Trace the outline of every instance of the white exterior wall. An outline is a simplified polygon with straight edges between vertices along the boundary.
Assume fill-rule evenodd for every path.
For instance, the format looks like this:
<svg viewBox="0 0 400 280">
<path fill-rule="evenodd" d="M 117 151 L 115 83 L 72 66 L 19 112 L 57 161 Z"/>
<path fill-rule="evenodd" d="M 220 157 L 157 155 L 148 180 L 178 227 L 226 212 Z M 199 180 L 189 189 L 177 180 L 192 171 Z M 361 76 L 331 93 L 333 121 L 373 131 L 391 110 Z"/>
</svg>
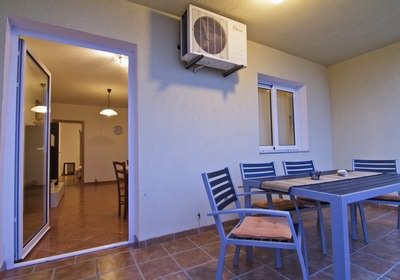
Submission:
<svg viewBox="0 0 400 280">
<path fill-rule="evenodd" d="M 335 65 L 329 68 L 331 88 L 331 97 L 333 132 L 334 165 L 338 168 L 351 168 L 351 162 L 353 158 L 377 159 L 400 159 L 399 141 L 400 137 L 400 127 L 398 123 L 399 116 L 400 94 L 400 42 L 371 52 Z"/>
<path fill-rule="evenodd" d="M 133 113 L 138 118 L 129 120 L 137 123 L 137 140 L 129 139 L 136 150 L 138 199 L 137 237 L 142 240 L 198 227 L 197 212 L 201 212 L 200 226 L 213 223 L 207 215 L 209 207 L 200 174 L 205 171 L 210 171 L 228 166 L 232 173 L 235 183 L 240 184 L 239 162 L 275 160 L 278 173 L 282 173 L 281 160 L 314 159 L 318 169 L 332 168 L 331 126 L 328 76 L 326 67 L 305 60 L 252 42 L 248 42 L 248 67 L 226 78 L 218 71 L 203 69 L 196 73 L 186 70 L 180 61 L 177 46 L 179 39 L 179 20 L 158 13 L 124 0 L 95 0 L 21 1 L 8 0 L 0 2 L 0 65 L 4 65 L 6 16 L 16 16 L 121 40 L 137 44 L 137 77 L 136 92 L 137 112 Z M 258 154 L 257 73 L 274 76 L 303 83 L 307 86 L 309 141 L 310 151 L 292 154 Z M 3 226 L 0 235 L 0 244 L 3 244 L 3 234 L 9 234 Z M 4 200 L 3 189 L 10 186 L 1 185 L 0 199 Z M 1 89 L 5 75 L 3 69 L 0 73 Z M 10 94 L 2 90 L 2 98 Z M 0 262 L 4 253 L 0 249 Z"/>
</svg>

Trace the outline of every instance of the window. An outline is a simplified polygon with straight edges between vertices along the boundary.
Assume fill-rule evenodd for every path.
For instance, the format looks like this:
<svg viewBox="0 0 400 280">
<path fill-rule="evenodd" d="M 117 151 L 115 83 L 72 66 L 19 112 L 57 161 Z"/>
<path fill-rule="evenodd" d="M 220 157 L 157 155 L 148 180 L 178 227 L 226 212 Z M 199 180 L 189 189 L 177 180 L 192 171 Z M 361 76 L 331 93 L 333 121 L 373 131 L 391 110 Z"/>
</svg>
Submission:
<svg viewBox="0 0 400 280">
<path fill-rule="evenodd" d="M 308 143 L 307 138 L 308 131 L 307 128 L 307 115 L 305 93 L 305 86 L 297 83 L 263 75 L 259 75 L 258 90 L 259 134 L 259 149 L 261 153 L 280 152 L 290 152 L 303 150 L 307 150 Z"/>
</svg>

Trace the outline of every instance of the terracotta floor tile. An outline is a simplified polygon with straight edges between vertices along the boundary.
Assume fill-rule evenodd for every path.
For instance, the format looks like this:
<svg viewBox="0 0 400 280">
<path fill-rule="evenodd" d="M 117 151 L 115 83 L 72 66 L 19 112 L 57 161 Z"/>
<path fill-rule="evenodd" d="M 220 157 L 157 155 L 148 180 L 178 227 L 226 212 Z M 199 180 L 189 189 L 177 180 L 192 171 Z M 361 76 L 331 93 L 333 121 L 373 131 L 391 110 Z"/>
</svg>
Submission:
<svg viewBox="0 0 400 280">
<path fill-rule="evenodd" d="M 205 232 L 202 232 L 198 234 L 190 236 L 189 239 L 197 245 L 200 246 L 208 244 L 219 241 L 219 237 L 217 233 L 214 231 L 209 231 Z"/>
<path fill-rule="evenodd" d="M 75 257 L 71 257 L 69 258 L 63 259 L 50 262 L 40 263 L 42 264 L 37 264 L 34 268 L 34 272 L 46 270 L 55 268 L 60 267 L 68 266 L 69 265 L 73 265 L 75 262 Z"/>
<path fill-rule="evenodd" d="M 217 265 L 217 261 L 213 261 L 187 270 L 187 272 L 192 279 L 195 280 L 206 280 L 215 279 Z M 234 279 L 235 277 L 233 274 L 226 269 L 224 269 L 223 276 L 223 280 Z"/>
<path fill-rule="evenodd" d="M 170 274 L 181 271 L 182 270 L 170 256 L 166 256 L 155 260 L 144 263 L 139 264 L 139 268 L 141 271 L 145 279 L 154 279 L 169 275 Z"/>
<path fill-rule="evenodd" d="M 172 254 L 190 249 L 195 248 L 196 246 L 190 239 L 186 238 L 181 238 L 183 239 L 179 239 L 162 243 L 162 246 L 171 254 Z"/>
<path fill-rule="evenodd" d="M 240 276 L 240 280 L 265 280 L 267 275 L 268 280 L 287 280 L 287 278 L 281 275 L 276 272 L 265 266 L 260 268 L 252 270 L 249 272 Z"/>
<path fill-rule="evenodd" d="M 142 280 L 143 278 L 141 274 L 136 266 L 135 266 L 127 268 L 113 271 L 100 275 L 99 279 L 102 280 Z"/>
<path fill-rule="evenodd" d="M 34 266 L 29 266 L 27 267 L 17 268 L 12 270 L 8 270 L 0 271 L 0 279 L 4 279 L 6 278 L 20 276 L 29 274 L 33 272 L 34 268 Z"/>
<path fill-rule="evenodd" d="M 178 264 L 184 268 L 189 268 L 198 265 L 203 264 L 212 260 L 212 258 L 207 254 L 200 249 L 198 248 L 194 248 L 196 249 L 193 249 L 178 253 L 173 255 L 173 257 L 178 263 Z"/>
<path fill-rule="evenodd" d="M 102 274 L 119 269 L 124 268 L 135 265 L 134 259 L 133 258 L 129 252 L 124 252 L 122 253 L 108 255 L 100 257 L 97 260 L 97 265 L 99 273 Z"/>
<path fill-rule="evenodd" d="M 191 278 L 184 272 L 177 272 L 179 273 L 174 273 L 160 278 L 160 280 L 162 279 L 163 280 L 191 280 Z"/>
<path fill-rule="evenodd" d="M 6 279 L 19 280 L 52 280 L 53 274 L 53 270 L 48 270 L 44 271 L 36 272 L 29 274 L 21 275 L 14 278 L 0 278 L 6 280 Z"/>
<path fill-rule="evenodd" d="M 55 269 L 55 279 L 60 280 L 68 280 L 83 279 L 91 277 L 96 277 L 96 265 L 95 261 L 87 261 L 89 262 L 85 262 L 67 266 L 58 268 Z"/>
<path fill-rule="evenodd" d="M 201 247 L 201 248 L 209 254 L 216 259 L 218 258 L 220 246 L 220 242 L 213 242 L 215 243 L 208 244 Z M 229 245 L 226 250 L 225 255 L 228 256 L 234 254 L 235 248 L 234 246 L 230 245 Z"/>
<path fill-rule="evenodd" d="M 370 254 L 366 254 L 361 252 L 357 252 L 351 255 L 351 263 L 363 268 L 371 272 L 378 274 L 382 274 L 393 266 L 393 263 L 386 261 L 383 259 Z"/>
<path fill-rule="evenodd" d="M 159 245 L 156 245 L 146 248 L 140 250 L 133 255 L 135 259 L 138 263 L 142 263 L 147 262 L 154 259 L 164 257 L 168 255 L 168 254 L 164 248 Z"/>
</svg>

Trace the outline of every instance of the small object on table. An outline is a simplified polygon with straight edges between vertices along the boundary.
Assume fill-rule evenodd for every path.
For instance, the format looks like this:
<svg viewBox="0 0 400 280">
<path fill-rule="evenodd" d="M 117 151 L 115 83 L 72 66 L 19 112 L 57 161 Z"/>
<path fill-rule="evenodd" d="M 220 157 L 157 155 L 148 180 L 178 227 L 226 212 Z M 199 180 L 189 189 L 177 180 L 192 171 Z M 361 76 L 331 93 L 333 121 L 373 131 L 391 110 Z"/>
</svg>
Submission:
<svg viewBox="0 0 400 280">
<path fill-rule="evenodd" d="M 348 171 L 343 169 L 341 169 L 337 171 L 337 174 L 340 176 L 345 177 L 349 175 Z"/>
<path fill-rule="evenodd" d="M 318 180 L 320 179 L 321 171 L 310 171 L 310 176 L 312 180 Z"/>
</svg>

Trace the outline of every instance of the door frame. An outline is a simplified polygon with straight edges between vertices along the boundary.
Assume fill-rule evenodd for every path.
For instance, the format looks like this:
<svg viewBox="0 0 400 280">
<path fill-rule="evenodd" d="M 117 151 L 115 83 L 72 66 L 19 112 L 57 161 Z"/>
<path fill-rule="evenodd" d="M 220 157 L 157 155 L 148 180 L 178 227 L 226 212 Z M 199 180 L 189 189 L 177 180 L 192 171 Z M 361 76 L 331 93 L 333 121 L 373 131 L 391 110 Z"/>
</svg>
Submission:
<svg viewBox="0 0 400 280">
<path fill-rule="evenodd" d="M 136 44 L 128 42 L 43 23 L 16 17 L 8 17 L 6 26 L 5 39 L 5 51 L 2 110 L 1 111 L 3 123 L 1 130 L 3 144 L 0 153 L 0 166 L 3 188 L 3 201 L 2 205 L 3 218 L 2 233 L 4 249 L 4 257 L 6 269 L 10 269 L 42 262 L 50 261 L 131 243 L 136 241 L 138 205 L 137 172 L 137 131 L 136 77 L 137 49 Z M 26 36 L 94 49 L 126 55 L 129 59 L 128 82 L 128 159 L 132 164 L 133 172 L 130 172 L 129 189 L 129 205 L 134 205 L 128 208 L 128 241 L 116 243 L 80 251 L 19 263 L 14 263 L 15 241 L 15 233 L 14 212 L 9 209 L 15 209 L 14 195 L 16 183 L 16 163 L 19 156 L 15 153 L 16 149 L 16 117 L 15 109 L 17 105 L 16 98 L 17 72 L 18 40 L 19 36 Z"/>
</svg>

